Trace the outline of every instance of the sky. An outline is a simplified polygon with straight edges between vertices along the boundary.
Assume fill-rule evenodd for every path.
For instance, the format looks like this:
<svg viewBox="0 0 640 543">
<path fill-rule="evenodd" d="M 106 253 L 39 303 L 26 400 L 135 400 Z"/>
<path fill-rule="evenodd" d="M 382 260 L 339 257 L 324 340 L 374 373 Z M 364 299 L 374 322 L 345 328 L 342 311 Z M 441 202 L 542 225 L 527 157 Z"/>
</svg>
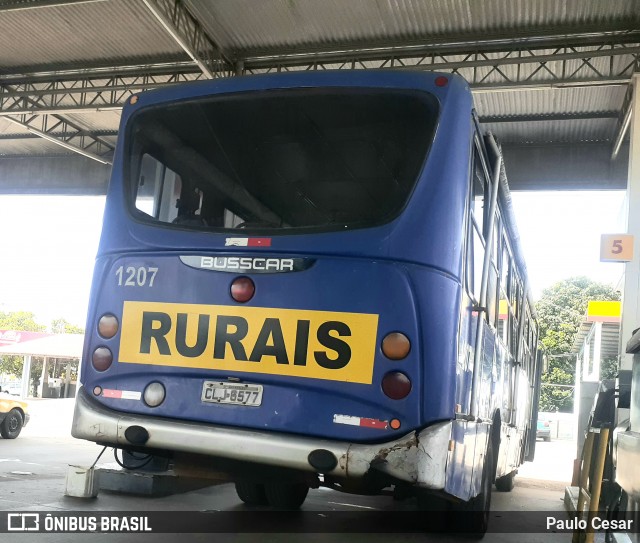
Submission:
<svg viewBox="0 0 640 543">
<path fill-rule="evenodd" d="M 50 326 L 52 320 L 61 317 L 78 326 L 84 327 L 94 261 L 99 240 L 105 197 L 89 196 L 47 196 L 3 195 L 0 200 L 0 311 L 32 311 L 39 323 Z M 513 194 L 514 208 L 534 299 L 538 299 L 544 288 L 571 276 L 582 275 L 617 286 L 624 271 L 621 263 L 599 263 L 599 246 L 601 233 L 623 233 L 623 211 L 624 191 L 603 192 L 519 192 Z"/>
</svg>

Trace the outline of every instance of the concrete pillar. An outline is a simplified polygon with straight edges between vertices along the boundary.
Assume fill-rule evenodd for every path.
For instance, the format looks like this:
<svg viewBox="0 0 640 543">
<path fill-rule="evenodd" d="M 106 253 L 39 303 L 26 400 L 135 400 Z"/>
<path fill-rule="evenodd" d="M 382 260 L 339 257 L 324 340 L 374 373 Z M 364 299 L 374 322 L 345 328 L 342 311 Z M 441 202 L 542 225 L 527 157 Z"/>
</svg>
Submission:
<svg viewBox="0 0 640 543">
<path fill-rule="evenodd" d="M 592 368 L 591 379 L 595 381 L 600 381 L 601 350 L 602 336 L 602 322 L 595 322 L 594 341 L 594 347 L 592 356 L 593 364 Z"/>
<path fill-rule="evenodd" d="M 584 340 L 583 346 L 582 369 L 582 380 L 589 380 L 589 369 L 591 358 L 591 352 L 590 345 L 591 333 L 588 333 Z"/>
<path fill-rule="evenodd" d="M 627 232 L 635 237 L 633 260 L 625 264 L 625 273 L 623 293 L 621 332 L 621 356 L 620 365 L 621 369 L 631 370 L 633 357 L 625 353 L 627 343 L 631 337 L 634 330 L 640 327 L 640 72 L 633 75 L 632 115 L 630 127 L 630 145 L 627 190 Z"/>
<path fill-rule="evenodd" d="M 32 359 L 31 355 L 26 355 L 22 358 L 24 359 L 23 365 L 21 387 L 21 397 L 26 398 L 30 395 L 30 375 Z"/>
<path fill-rule="evenodd" d="M 38 390 L 38 395 L 41 399 L 43 396 L 43 394 L 46 389 L 45 386 L 48 380 L 48 365 L 49 359 L 45 355 L 43 362 L 43 367 L 39 385 Z"/>
<path fill-rule="evenodd" d="M 72 363 L 70 359 L 67 363 L 65 371 L 65 379 L 64 396 L 62 397 L 66 398 L 71 397 L 70 390 L 71 379 Z"/>
</svg>

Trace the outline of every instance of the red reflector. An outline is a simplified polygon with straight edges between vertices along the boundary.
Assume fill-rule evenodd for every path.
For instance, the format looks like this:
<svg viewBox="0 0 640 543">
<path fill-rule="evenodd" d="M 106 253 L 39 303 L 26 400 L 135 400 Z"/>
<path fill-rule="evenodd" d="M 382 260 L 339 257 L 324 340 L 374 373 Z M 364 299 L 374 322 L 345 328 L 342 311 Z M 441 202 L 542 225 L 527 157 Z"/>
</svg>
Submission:
<svg viewBox="0 0 640 543">
<path fill-rule="evenodd" d="M 255 286 L 253 282 L 250 278 L 246 277 L 241 277 L 234 280 L 231 285 L 231 296 L 235 301 L 243 303 L 248 301 L 254 296 L 255 290 Z"/>
<path fill-rule="evenodd" d="M 382 381 L 382 388 L 385 395 L 392 399 L 397 400 L 405 398 L 410 392 L 412 387 L 410 379 L 404 374 L 400 372 L 390 372 L 385 375 Z"/>
<path fill-rule="evenodd" d="M 435 79 L 435 85 L 439 87 L 443 87 L 447 85 L 448 83 L 448 78 L 443 76 L 440 76 Z"/>
</svg>

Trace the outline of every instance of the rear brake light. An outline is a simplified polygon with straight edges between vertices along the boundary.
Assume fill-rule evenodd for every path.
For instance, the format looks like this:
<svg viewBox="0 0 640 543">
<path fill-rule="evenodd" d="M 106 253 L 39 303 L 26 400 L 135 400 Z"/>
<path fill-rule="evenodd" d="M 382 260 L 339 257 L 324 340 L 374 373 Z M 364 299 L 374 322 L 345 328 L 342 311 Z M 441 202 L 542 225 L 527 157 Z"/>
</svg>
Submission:
<svg viewBox="0 0 640 543">
<path fill-rule="evenodd" d="M 111 365 L 113 361 L 113 356 L 111 351 L 106 347 L 97 347 L 93 353 L 92 358 L 92 363 L 95 369 L 99 371 L 104 371 L 108 369 Z"/>
<path fill-rule="evenodd" d="M 253 296 L 255 292 L 255 286 L 253 282 L 250 278 L 246 277 L 239 277 L 232 282 L 231 287 L 231 296 L 235 301 L 243 303 L 249 301 Z"/>
<path fill-rule="evenodd" d="M 390 372 L 385 375 L 382 381 L 382 388 L 385 395 L 392 399 L 397 400 L 403 399 L 410 393 L 412 386 L 410 379 L 405 374 L 395 371 L 397 372 Z"/>
</svg>

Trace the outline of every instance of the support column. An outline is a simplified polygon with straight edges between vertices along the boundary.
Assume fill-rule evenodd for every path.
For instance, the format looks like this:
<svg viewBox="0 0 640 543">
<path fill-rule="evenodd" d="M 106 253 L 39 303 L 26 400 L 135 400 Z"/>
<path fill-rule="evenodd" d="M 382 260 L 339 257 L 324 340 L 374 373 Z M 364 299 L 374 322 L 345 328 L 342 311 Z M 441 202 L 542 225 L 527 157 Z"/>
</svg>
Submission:
<svg viewBox="0 0 640 543">
<path fill-rule="evenodd" d="M 45 397 L 42 395 L 45 391 L 45 385 L 48 381 L 48 365 L 49 359 L 45 355 L 43 362 L 43 367 L 39 385 L 38 396 L 41 398 Z"/>
<path fill-rule="evenodd" d="M 628 370 L 632 368 L 632 356 L 625 353 L 625 348 L 635 329 L 640 328 L 640 72 L 633 75 L 632 116 L 630 130 L 630 146 L 626 205 L 627 203 L 627 233 L 634 235 L 634 251 L 633 260 L 625 264 L 625 273 L 623 294 L 621 331 L 620 368 Z"/>
<path fill-rule="evenodd" d="M 65 370 L 64 393 L 62 397 L 66 398 L 71 397 L 70 393 L 71 375 L 72 367 L 72 363 L 70 359 L 67 363 Z"/>
<path fill-rule="evenodd" d="M 30 375 L 32 359 L 32 355 L 25 355 L 23 358 L 23 365 L 21 387 L 21 397 L 26 399 L 29 395 L 30 384 Z"/>
<path fill-rule="evenodd" d="M 602 330 L 603 326 L 602 322 L 595 322 L 594 341 L 594 346 L 592 356 L 593 363 L 591 375 L 592 380 L 596 381 L 600 381 L 601 352 L 602 334 Z"/>
</svg>

